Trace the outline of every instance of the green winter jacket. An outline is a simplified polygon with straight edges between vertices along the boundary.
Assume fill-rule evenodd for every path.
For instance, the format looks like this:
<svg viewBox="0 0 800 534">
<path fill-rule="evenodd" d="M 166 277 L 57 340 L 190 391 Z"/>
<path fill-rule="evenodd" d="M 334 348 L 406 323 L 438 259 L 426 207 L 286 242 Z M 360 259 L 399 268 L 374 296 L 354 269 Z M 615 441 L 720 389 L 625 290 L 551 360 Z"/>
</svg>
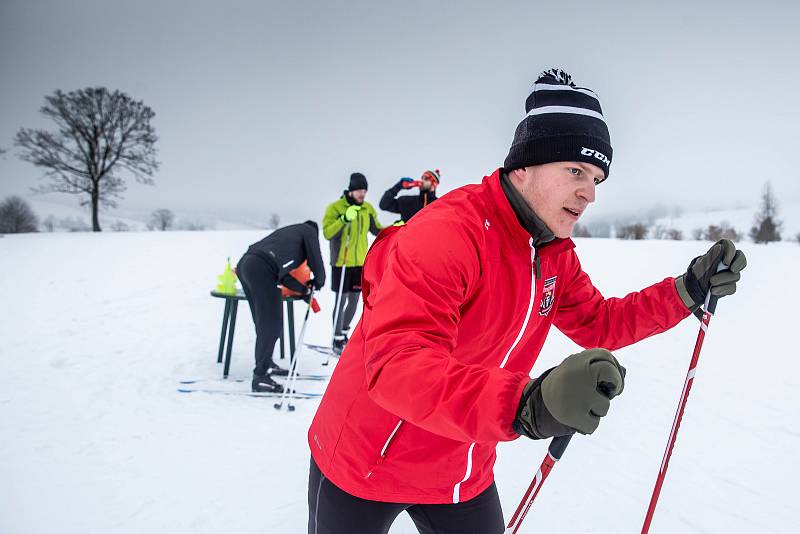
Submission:
<svg viewBox="0 0 800 534">
<path fill-rule="evenodd" d="M 345 246 L 347 244 L 346 267 L 363 266 L 368 247 L 367 233 L 378 234 L 383 227 L 377 219 L 376 211 L 372 205 L 365 201 L 356 218 L 351 223 L 344 223 L 342 217 L 346 210 L 351 204 L 345 192 L 340 199 L 330 204 L 326 209 L 322 222 L 323 236 L 330 241 L 330 261 L 332 266 L 340 267 L 344 265 L 345 255 Z"/>
</svg>

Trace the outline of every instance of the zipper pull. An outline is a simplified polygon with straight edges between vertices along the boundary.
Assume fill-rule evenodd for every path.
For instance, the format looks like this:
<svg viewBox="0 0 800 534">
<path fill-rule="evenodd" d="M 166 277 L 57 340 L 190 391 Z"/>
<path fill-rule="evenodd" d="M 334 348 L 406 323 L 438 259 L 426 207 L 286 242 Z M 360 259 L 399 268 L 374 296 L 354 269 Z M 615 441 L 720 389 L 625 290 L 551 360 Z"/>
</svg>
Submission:
<svg viewBox="0 0 800 534">
<path fill-rule="evenodd" d="M 539 260 L 538 251 L 533 244 L 533 240 L 532 236 L 529 240 L 529 245 L 531 248 L 531 260 L 535 268 L 535 275 L 537 279 L 541 277 L 540 258 Z"/>
</svg>

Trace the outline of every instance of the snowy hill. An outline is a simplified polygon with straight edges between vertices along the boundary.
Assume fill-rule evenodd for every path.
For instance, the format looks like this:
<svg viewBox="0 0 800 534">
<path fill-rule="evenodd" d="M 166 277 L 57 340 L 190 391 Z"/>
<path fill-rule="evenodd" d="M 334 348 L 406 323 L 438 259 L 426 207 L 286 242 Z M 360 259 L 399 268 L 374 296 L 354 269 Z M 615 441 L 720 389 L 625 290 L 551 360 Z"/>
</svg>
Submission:
<svg viewBox="0 0 800 534">
<path fill-rule="evenodd" d="M 4 304 L 0 340 L 0 532 L 33 534 L 57 531 L 64 534 L 161 532 L 170 534 L 239 533 L 305 533 L 308 454 L 305 435 L 318 401 L 298 401 L 296 413 L 275 412 L 269 399 L 176 393 L 178 380 L 188 377 L 219 377 L 222 371 L 216 361 L 222 304 L 208 295 L 228 256 L 235 260 L 262 231 L 8 235 L 0 241 L 0 290 Z M 737 296 L 722 300 L 709 332 L 651 533 L 796 533 L 794 483 L 800 476 L 796 453 L 800 445 L 800 365 L 792 338 L 800 285 L 786 282 L 800 263 L 800 247 L 795 242 L 763 246 L 744 244 L 750 263 Z M 593 437 L 577 436 L 545 484 L 521 532 L 607 533 L 640 531 L 698 329 L 696 320 L 686 320 L 672 331 L 616 353 L 628 370 L 626 389 Z M 623 294 L 682 271 L 690 259 L 705 250 L 707 243 L 578 239 L 578 251 L 594 282 L 607 296 Z M 500 446 L 496 475 L 506 518 L 512 513 L 546 451 L 547 443 L 519 440 Z M 231 376 L 249 376 L 255 335 L 247 306 L 240 307 Z M 538 374 L 577 350 L 573 343 L 554 331 L 532 372 Z M 323 312 L 309 320 L 309 341 L 325 343 L 330 334 L 331 292 L 322 293 Z M 318 353 L 303 352 L 302 369 L 324 371 Z M 415 532 L 407 517 L 401 516 L 391 534 Z M 310 383 L 302 388 L 321 392 L 325 383 Z"/>
</svg>

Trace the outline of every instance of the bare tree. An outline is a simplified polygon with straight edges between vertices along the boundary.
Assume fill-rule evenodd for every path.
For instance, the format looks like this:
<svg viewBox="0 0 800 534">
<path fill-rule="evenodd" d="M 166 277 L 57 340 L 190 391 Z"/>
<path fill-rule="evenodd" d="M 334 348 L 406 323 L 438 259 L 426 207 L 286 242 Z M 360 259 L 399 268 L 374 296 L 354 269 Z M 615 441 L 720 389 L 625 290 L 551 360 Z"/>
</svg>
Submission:
<svg viewBox="0 0 800 534">
<path fill-rule="evenodd" d="M 163 231 L 169 230 L 173 225 L 175 218 L 173 212 L 168 209 L 157 209 L 151 215 L 148 227 Z"/>
<path fill-rule="evenodd" d="M 679 241 L 683 239 L 683 233 L 681 230 L 673 228 L 667 228 L 664 233 L 663 239 Z"/>
<path fill-rule="evenodd" d="M 701 228 L 696 228 L 692 230 L 692 238 L 695 240 L 703 240 L 704 238 L 705 230 Z"/>
<path fill-rule="evenodd" d="M 0 156 L 1 158 L 2 156 L 4 160 L 5 158 L 3 157 L 7 152 L 7 150 L 2 148 L 0 148 Z"/>
<path fill-rule="evenodd" d="M 272 213 L 269 218 L 267 224 L 267 229 L 271 229 L 274 230 L 278 228 L 280 224 L 280 216 L 276 213 Z"/>
<path fill-rule="evenodd" d="M 727 222 L 723 222 L 719 225 L 709 225 L 705 230 L 703 234 L 704 239 L 715 242 L 721 239 L 728 239 L 735 242 L 741 240 L 741 235 L 731 226 Z"/>
<path fill-rule="evenodd" d="M 197 220 L 188 219 L 186 220 L 182 220 L 178 226 L 178 229 L 186 231 L 204 231 L 207 229 L 207 225 L 201 221 Z"/>
<path fill-rule="evenodd" d="M 76 216 L 77 217 L 66 217 L 62 219 L 59 224 L 60 227 L 64 228 L 70 232 L 87 232 L 91 230 L 88 224 L 83 220 Z"/>
<path fill-rule="evenodd" d="M 750 232 L 750 236 L 755 243 L 767 243 L 781 240 L 780 229 L 783 222 L 777 219 L 778 205 L 769 180 L 765 185 L 762 193 L 760 209 L 755 218 L 755 223 Z"/>
<path fill-rule="evenodd" d="M 111 225 L 111 227 L 112 231 L 117 232 L 126 232 L 130 231 L 130 226 L 126 223 L 125 222 L 120 220 L 115 220 Z"/>
<path fill-rule="evenodd" d="M 124 170 L 141 183 L 153 185 L 151 177 L 158 167 L 155 145 L 157 138 L 150 122 L 155 114 L 151 108 L 119 91 L 111 92 L 102 86 L 63 93 L 60 89 L 45 98 L 46 103 L 40 110 L 41 114 L 56 123 L 58 131 L 51 131 L 22 128 L 15 135 L 15 145 L 23 149 L 20 158 L 46 170 L 44 177 L 49 181 L 33 190 L 40 192 L 59 192 L 86 196 L 80 204 L 91 206 L 93 231 L 101 231 L 98 216 L 100 205 L 116 207 L 115 198 L 121 198 L 127 186 L 121 174 Z"/>
<path fill-rule="evenodd" d="M 55 217 L 50 213 L 42 222 L 42 227 L 45 231 L 50 232 L 54 231 L 57 224 Z"/>
<path fill-rule="evenodd" d="M 625 239 L 640 240 L 645 239 L 648 233 L 648 229 L 646 225 L 642 223 L 636 223 L 627 225 L 621 227 L 617 233 L 617 237 L 621 239 Z"/>
<path fill-rule="evenodd" d="M 585 226 L 580 224 L 576 224 L 573 230 L 573 237 L 588 238 L 592 237 L 590 230 Z"/>
<path fill-rule="evenodd" d="M 18 196 L 9 196 L 0 203 L 0 233 L 26 233 L 38 231 L 38 219 L 28 202 Z"/>
</svg>

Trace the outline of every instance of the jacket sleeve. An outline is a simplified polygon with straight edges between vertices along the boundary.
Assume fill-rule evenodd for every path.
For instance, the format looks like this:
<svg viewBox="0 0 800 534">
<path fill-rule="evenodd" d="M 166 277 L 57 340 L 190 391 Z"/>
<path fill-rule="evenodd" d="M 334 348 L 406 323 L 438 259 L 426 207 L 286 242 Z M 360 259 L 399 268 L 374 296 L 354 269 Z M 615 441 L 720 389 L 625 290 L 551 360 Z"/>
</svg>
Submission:
<svg viewBox="0 0 800 534">
<path fill-rule="evenodd" d="M 400 227 L 397 233 L 402 233 L 381 261 L 372 261 L 376 255 L 369 254 L 364 270 L 365 287 L 363 324 L 365 339 L 365 362 L 368 393 L 377 404 L 406 421 L 438 435 L 463 442 L 508 441 L 518 437 L 511 427 L 522 392 L 529 379 L 526 373 L 514 373 L 502 368 L 462 363 L 452 356 L 456 344 L 462 305 L 480 280 L 479 254 L 475 240 L 461 230 L 443 224 L 433 238 L 423 227 Z M 500 361 L 492 344 L 486 344 L 486 361 Z"/>
<path fill-rule="evenodd" d="M 395 213 L 400 213 L 400 210 L 396 196 L 402 188 L 402 183 L 398 182 L 395 186 L 393 186 L 386 191 L 381 198 L 379 205 L 380 209 L 383 210 Z"/>
<path fill-rule="evenodd" d="M 674 278 L 667 278 L 640 291 L 631 293 L 623 298 L 605 298 L 593 285 L 589 277 L 582 269 L 574 251 L 570 260 L 568 282 L 561 291 L 554 325 L 583 348 L 604 348 L 608 350 L 616 350 L 672 328 L 691 313 L 678 296 Z"/>
<path fill-rule="evenodd" d="M 369 210 L 370 224 L 369 231 L 372 235 L 377 236 L 378 234 L 384 227 L 378 220 L 376 211 L 372 205 L 370 205 Z"/>
<path fill-rule="evenodd" d="M 341 219 L 338 211 L 336 208 L 336 203 L 329 205 L 324 214 L 322 223 L 323 229 L 323 235 L 325 239 L 330 240 L 340 233 L 344 227 L 344 224 Z"/>
<path fill-rule="evenodd" d="M 305 295 L 307 290 L 306 286 L 289 274 L 288 274 L 280 279 L 281 284 L 288 289 L 297 293 L 300 295 Z"/>
<path fill-rule="evenodd" d="M 319 244 L 318 233 L 309 227 L 309 231 L 303 233 L 304 246 L 309 267 L 314 276 L 314 285 L 318 290 L 324 286 L 326 279 L 326 274 Z"/>
</svg>

